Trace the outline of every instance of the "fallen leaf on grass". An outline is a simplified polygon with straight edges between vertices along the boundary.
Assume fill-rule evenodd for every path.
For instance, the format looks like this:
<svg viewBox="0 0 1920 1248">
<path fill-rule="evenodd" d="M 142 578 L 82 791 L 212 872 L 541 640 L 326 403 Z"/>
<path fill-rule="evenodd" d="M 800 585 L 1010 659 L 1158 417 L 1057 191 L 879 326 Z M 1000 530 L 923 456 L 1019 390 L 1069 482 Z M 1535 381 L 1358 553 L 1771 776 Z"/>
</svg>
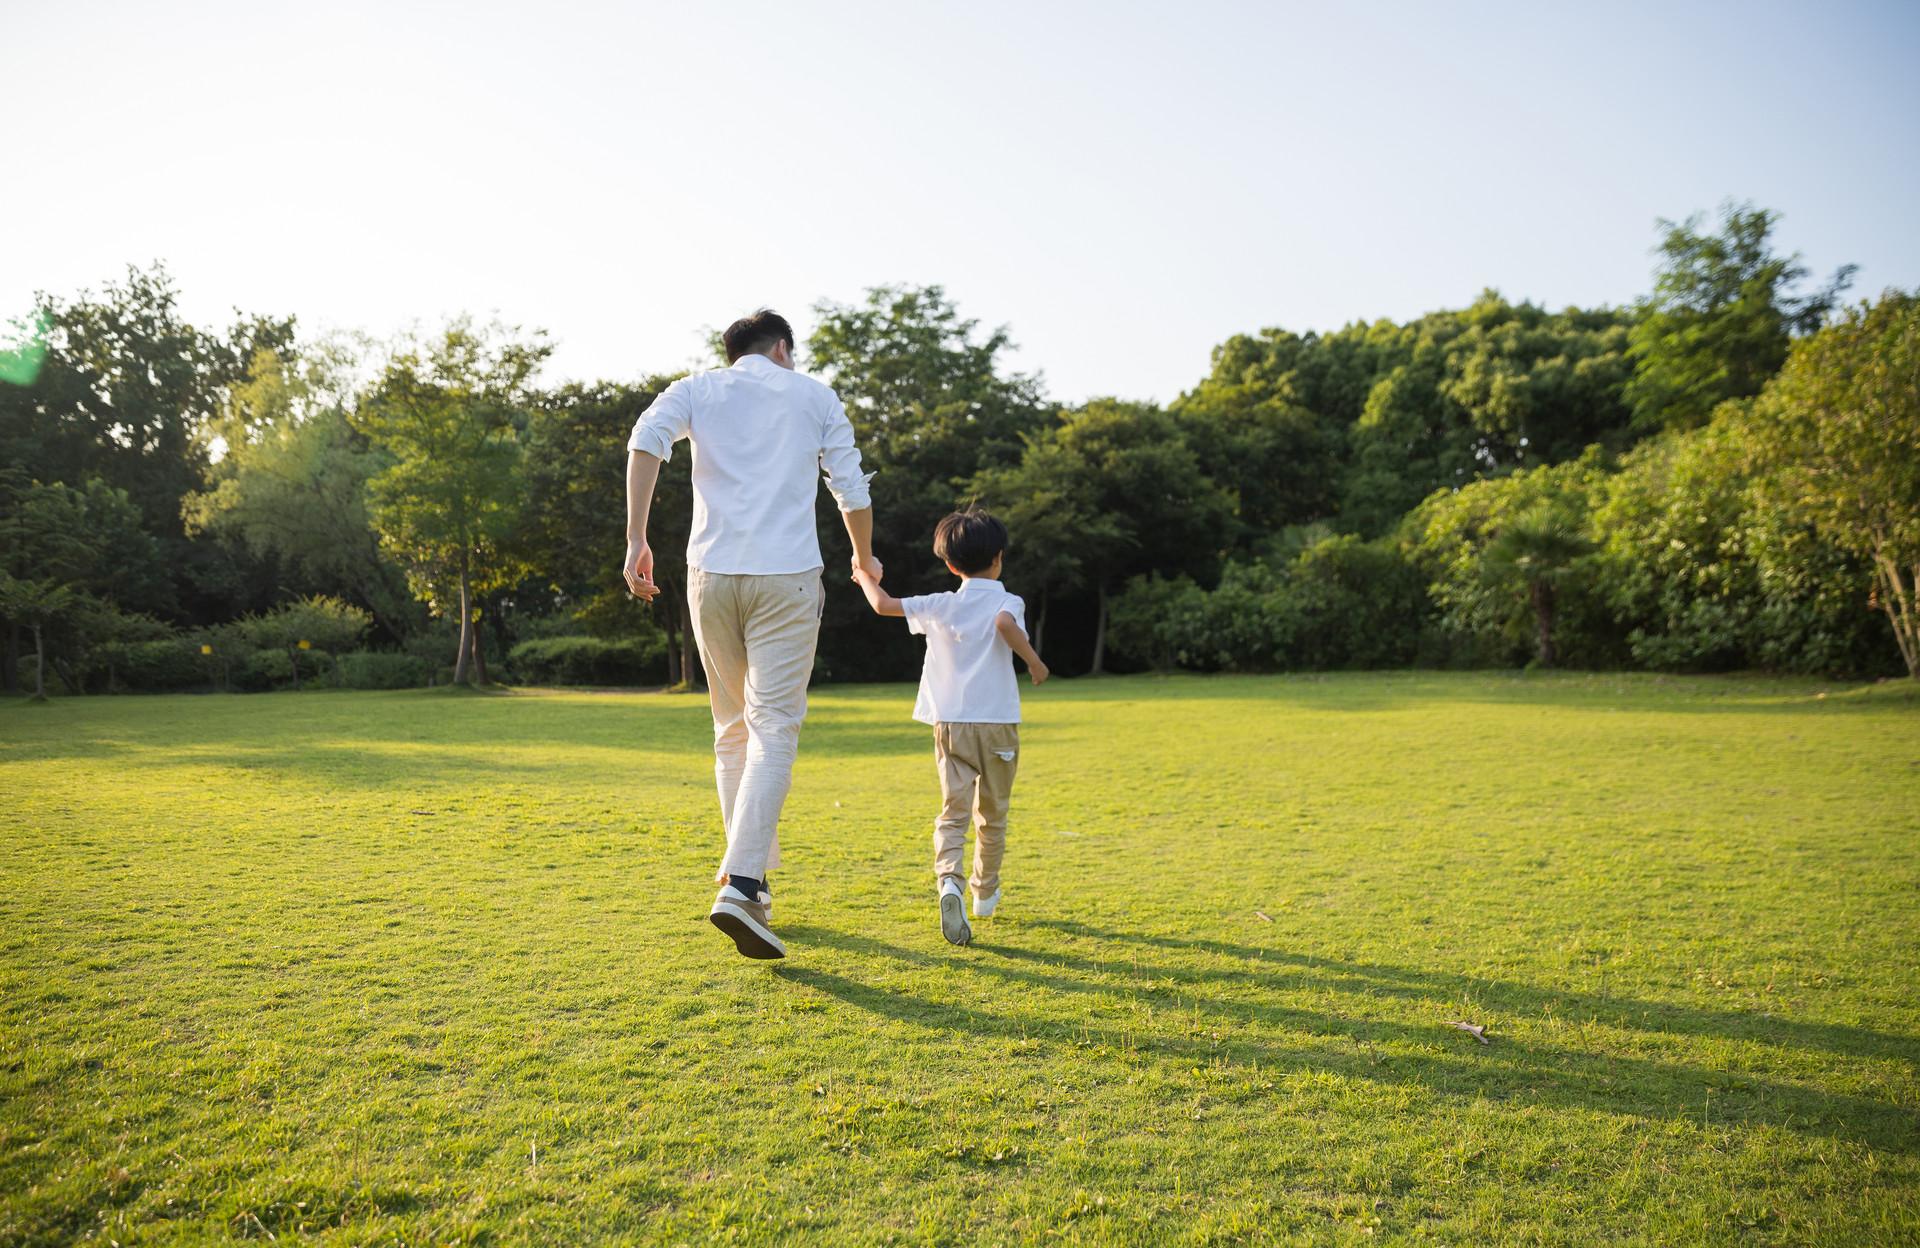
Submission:
<svg viewBox="0 0 1920 1248">
<path fill-rule="evenodd" d="M 1485 1026 L 1469 1023 L 1464 1021 L 1450 1020 L 1445 1025 L 1461 1030 L 1471 1035 L 1483 1045 L 1490 1045 L 1490 1040 L 1485 1036 Z"/>
<path fill-rule="evenodd" d="M 1269 915 L 1262 911 L 1256 910 L 1254 913 L 1257 918 L 1263 921 L 1271 923 L 1275 921 Z"/>
</svg>

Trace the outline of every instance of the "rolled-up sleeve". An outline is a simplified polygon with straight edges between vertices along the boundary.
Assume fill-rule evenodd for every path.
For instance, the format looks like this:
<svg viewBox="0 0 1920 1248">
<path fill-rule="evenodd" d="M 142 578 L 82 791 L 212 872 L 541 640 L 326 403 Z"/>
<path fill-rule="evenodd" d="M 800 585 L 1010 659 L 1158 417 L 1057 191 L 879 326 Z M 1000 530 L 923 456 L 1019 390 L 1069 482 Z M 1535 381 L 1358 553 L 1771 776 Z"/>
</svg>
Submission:
<svg viewBox="0 0 1920 1248">
<path fill-rule="evenodd" d="M 869 484 L 873 474 L 862 471 L 862 460 L 855 443 L 853 429 L 840 400 L 829 391 L 823 416 L 822 443 L 820 461 L 830 490 L 842 512 L 864 510 L 872 505 Z"/>
<path fill-rule="evenodd" d="M 629 451 L 642 451 L 664 461 L 670 461 L 672 444 L 688 436 L 692 407 L 687 378 L 673 383 L 649 405 L 634 425 L 628 444 Z"/>
</svg>

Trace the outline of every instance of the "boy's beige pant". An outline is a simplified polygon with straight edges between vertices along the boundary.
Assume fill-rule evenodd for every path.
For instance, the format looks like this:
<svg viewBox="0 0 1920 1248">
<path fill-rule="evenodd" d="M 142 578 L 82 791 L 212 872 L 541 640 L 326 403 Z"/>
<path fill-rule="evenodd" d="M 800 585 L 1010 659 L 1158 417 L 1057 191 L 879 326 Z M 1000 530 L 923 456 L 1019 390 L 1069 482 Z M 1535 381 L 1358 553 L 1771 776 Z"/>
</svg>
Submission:
<svg viewBox="0 0 1920 1248">
<path fill-rule="evenodd" d="M 821 570 L 779 575 L 728 575 L 689 569 L 689 606 L 697 644 L 709 687 L 714 727 L 715 772 L 728 848 L 716 876 L 735 875 L 756 879 L 779 865 L 778 820 L 789 789 L 800 727 L 804 718 L 824 599 Z"/>
<path fill-rule="evenodd" d="M 1017 766 L 1019 742 L 1017 724 L 944 722 L 934 725 L 935 750 L 944 804 L 933 835 L 936 873 L 940 877 L 961 875 L 969 816 L 975 825 L 975 850 L 970 886 L 977 897 L 989 897 L 1000 887 L 1000 870 L 1004 853 L 1006 821 Z"/>
</svg>

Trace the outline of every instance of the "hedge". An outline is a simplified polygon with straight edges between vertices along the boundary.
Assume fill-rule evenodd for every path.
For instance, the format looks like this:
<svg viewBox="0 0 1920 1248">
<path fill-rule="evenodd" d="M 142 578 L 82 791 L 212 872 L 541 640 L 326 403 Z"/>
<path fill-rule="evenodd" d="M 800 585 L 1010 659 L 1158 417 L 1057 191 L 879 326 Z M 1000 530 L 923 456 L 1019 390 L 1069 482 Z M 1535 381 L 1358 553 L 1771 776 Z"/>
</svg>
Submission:
<svg viewBox="0 0 1920 1248">
<path fill-rule="evenodd" d="M 628 686 L 659 685 L 667 682 L 664 642 L 659 638 L 611 641 L 593 637 L 575 636 L 529 640 L 516 645 L 509 653 L 508 666 L 514 681 L 537 685 L 605 685 Z"/>
</svg>

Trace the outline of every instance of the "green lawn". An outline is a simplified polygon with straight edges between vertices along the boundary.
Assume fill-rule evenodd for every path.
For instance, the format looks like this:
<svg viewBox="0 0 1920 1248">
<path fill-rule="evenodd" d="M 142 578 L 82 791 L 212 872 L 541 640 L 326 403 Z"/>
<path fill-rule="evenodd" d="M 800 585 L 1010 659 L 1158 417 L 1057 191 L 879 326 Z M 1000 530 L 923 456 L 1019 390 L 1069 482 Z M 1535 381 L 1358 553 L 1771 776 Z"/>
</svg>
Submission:
<svg viewBox="0 0 1920 1248">
<path fill-rule="evenodd" d="M 928 861 L 935 769 L 905 685 L 817 691 L 787 821 L 775 919 L 793 954 L 784 964 L 747 963 L 705 920 L 717 847 L 704 701 L 688 696 L 537 692 L 489 697 L 431 692 L 93 699 L 0 709 L 0 1245 L 312 1238 L 344 1243 L 794 1242 L 1809 1243 L 1913 1243 L 1920 1235 L 1920 701 L 1914 688 L 1649 676 L 1373 675 L 1060 681 L 1031 695 L 1001 909 L 966 950 L 940 940 Z M 1448 1020 L 1486 1024 L 1484 1048 Z"/>
</svg>

